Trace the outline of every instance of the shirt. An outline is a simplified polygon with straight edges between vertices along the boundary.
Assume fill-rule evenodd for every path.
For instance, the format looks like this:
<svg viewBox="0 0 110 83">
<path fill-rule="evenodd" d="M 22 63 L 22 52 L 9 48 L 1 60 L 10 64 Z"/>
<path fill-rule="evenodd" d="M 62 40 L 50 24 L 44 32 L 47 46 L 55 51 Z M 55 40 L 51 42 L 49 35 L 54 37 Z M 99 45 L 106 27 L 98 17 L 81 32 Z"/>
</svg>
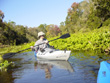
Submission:
<svg viewBox="0 0 110 83">
<path fill-rule="evenodd" d="M 34 47 L 35 50 L 38 51 L 39 49 L 45 49 L 49 45 L 44 42 L 47 41 L 46 39 L 42 40 L 39 39 L 38 41 L 36 41 L 35 45 L 38 45 L 38 46 L 36 46 Z M 40 43 L 41 45 L 39 45 Z M 42 44 L 43 43 L 43 44 Z"/>
</svg>

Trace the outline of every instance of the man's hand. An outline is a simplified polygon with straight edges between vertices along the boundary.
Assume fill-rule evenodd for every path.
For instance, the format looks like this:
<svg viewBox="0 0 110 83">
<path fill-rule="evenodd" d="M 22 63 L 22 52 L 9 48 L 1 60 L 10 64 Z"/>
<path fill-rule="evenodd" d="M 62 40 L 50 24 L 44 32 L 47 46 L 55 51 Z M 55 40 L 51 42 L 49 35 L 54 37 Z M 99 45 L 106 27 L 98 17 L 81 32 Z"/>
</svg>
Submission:
<svg viewBox="0 0 110 83">
<path fill-rule="evenodd" d="M 30 46 L 31 50 L 34 51 L 35 51 L 34 47 L 32 46 Z"/>
<path fill-rule="evenodd" d="M 33 47 L 34 46 L 30 46 L 31 50 Z"/>
<path fill-rule="evenodd" d="M 43 41 L 47 44 L 48 44 L 48 40 Z"/>
</svg>

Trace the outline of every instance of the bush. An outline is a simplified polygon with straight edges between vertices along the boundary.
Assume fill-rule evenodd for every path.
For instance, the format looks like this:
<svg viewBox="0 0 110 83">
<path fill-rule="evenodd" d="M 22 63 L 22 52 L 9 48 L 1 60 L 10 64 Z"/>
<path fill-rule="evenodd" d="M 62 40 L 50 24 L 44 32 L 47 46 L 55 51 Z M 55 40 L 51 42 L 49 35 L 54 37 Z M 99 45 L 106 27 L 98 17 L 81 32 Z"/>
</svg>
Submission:
<svg viewBox="0 0 110 83">
<path fill-rule="evenodd" d="M 103 24 L 103 26 L 107 26 L 110 25 L 110 19 L 107 19 Z"/>
<path fill-rule="evenodd" d="M 101 27 L 103 28 L 93 30 L 93 31 L 88 32 L 84 33 L 80 33 L 82 32 L 73 34 L 70 35 L 72 36 L 66 39 L 61 39 L 51 42 L 50 41 L 50 45 L 53 45 L 56 49 L 60 49 L 63 50 L 61 49 L 76 50 L 101 50 L 99 49 L 103 50 L 109 47 L 110 41 L 110 34 L 109 27 Z M 54 39 L 53 37 L 52 39 Z"/>
</svg>

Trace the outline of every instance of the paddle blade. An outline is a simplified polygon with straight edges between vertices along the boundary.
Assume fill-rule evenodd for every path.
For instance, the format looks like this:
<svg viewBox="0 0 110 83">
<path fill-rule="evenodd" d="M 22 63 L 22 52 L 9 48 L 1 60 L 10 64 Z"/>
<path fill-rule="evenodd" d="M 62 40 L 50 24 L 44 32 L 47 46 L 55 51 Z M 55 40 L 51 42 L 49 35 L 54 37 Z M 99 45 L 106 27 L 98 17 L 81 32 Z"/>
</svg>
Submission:
<svg viewBox="0 0 110 83">
<path fill-rule="evenodd" d="M 8 54 L 4 54 L 2 57 L 3 59 L 7 59 L 11 57 L 17 53 L 6 53 Z"/>
<path fill-rule="evenodd" d="M 70 37 L 70 34 L 68 33 L 63 35 L 59 38 L 63 38 L 61 39 L 66 38 Z"/>
</svg>

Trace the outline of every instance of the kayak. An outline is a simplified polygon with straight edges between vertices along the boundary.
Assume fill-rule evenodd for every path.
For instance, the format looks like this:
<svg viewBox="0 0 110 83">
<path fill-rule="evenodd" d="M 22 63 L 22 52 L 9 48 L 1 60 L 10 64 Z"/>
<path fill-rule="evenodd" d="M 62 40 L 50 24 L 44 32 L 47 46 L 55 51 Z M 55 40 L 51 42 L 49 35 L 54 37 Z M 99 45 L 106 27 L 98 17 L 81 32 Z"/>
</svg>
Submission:
<svg viewBox="0 0 110 83">
<path fill-rule="evenodd" d="M 110 63 L 109 63 L 106 61 L 102 61 L 100 64 L 100 68 L 98 72 L 97 83 L 110 83 Z"/>
<path fill-rule="evenodd" d="M 43 52 L 39 51 L 36 53 L 36 57 L 38 58 L 50 60 L 66 60 L 66 62 L 69 58 L 71 53 L 71 51 L 61 50 L 49 49 L 45 49 L 47 50 Z"/>
</svg>

